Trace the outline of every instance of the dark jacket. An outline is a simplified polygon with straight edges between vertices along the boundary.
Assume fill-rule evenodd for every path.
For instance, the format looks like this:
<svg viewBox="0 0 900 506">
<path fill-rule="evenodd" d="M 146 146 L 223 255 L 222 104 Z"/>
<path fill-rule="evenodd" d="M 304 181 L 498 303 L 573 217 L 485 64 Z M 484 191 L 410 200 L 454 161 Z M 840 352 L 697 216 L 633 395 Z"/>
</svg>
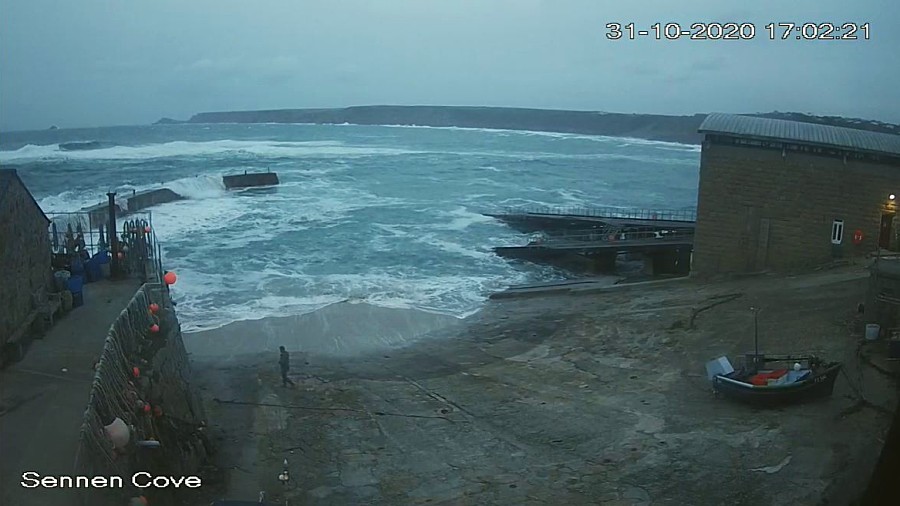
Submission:
<svg viewBox="0 0 900 506">
<path fill-rule="evenodd" d="M 280 353 L 280 357 L 279 362 L 281 369 L 285 371 L 289 370 L 289 353 L 286 351 L 281 351 Z"/>
</svg>

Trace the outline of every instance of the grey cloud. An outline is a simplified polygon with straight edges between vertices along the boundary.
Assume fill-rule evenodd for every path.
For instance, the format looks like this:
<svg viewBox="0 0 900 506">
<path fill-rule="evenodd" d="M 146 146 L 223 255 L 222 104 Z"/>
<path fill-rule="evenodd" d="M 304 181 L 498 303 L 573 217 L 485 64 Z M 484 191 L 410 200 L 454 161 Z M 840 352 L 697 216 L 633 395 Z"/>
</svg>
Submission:
<svg viewBox="0 0 900 506">
<path fill-rule="evenodd" d="M 900 41 L 900 10 L 887 0 L 871 0 L 849 3 L 843 0 L 761 0 L 741 4 L 719 0 L 616 2 L 604 0 L 345 0 L 268 0 L 261 2 L 224 2 L 213 0 L 135 2 L 32 0 L 0 0 L 0 130 L 151 122 L 162 116 L 185 118 L 202 110 L 286 107 L 335 107 L 376 103 L 521 106 L 690 115 L 702 111 L 790 110 L 798 109 L 900 122 L 900 106 L 894 84 L 900 80 L 900 68 L 884 64 L 895 60 Z M 652 23 L 706 21 L 757 22 L 758 39 L 750 42 L 654 41 L 608 41 L 604 24 L 613 21 L 647 27 Z M 872 22 L 873 40 L 850 42 L 765 41 L 763 22 L 786 20 L 803 21 L 810 18 Z"/>
</svg>

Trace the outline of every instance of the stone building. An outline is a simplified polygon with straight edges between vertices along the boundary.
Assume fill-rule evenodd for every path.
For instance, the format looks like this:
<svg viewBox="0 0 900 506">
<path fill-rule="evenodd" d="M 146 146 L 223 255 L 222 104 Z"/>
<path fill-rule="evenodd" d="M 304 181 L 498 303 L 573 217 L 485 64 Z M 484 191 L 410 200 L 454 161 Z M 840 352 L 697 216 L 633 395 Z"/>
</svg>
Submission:
<svg viewBox="0 0 900 506">
<path fill-rule="evenodd" d="M 895 198 L 900 197 L 900 136 L 815 124 L 724 114 L 710 114 L 698 129 L 705 137 L 702 145 L 697 219 L 691 271 L 700 276 L 724 273 L 801 270 L 831 262 L 835 259 L 864 255 L 879 249 L 897 249 Z"/>
<path fill-rule="evenodd" d="M 48 230 L 49 220 L 19 177 L 16 171 L 11 169 L 0 169 L 0 263 L 3 267 L 3 280 L 0 286 L 0 346 L 17 340 L 27 333 L 30 326 L 37 316 L 35 295 L 47 292 L 51 279 L 51 252 Z"/>
</svg>

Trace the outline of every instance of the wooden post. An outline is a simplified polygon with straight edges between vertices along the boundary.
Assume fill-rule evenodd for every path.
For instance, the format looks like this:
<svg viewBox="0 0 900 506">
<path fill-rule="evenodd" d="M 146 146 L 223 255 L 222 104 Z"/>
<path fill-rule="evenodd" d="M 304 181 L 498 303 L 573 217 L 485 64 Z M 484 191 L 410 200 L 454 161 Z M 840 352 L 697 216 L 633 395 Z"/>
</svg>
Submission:
<svg viewBox="0 0 900 506">
<path fill-rule="evenodd" d="M 116 214 L 115 192 L 108 192 L 108 206 L 109 224 L 108 228 L 110 255 L 110 277 L 113 279 L 118 279 L 121 273 L 118 255 L 119 251 L 119 247 L 117 235 Z"/>
</svg>

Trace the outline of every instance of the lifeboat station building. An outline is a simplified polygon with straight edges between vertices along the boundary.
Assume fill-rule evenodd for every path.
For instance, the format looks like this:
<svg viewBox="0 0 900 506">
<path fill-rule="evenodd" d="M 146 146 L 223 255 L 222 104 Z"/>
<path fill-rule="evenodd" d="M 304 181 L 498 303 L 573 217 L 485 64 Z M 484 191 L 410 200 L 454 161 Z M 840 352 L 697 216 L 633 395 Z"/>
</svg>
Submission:
<svg viewBox="0 0 900 506">
<path fill-rule="evenodd" d="M 900 191 L 900 136 L 824 125 L 718 113 L 709 115 L 698 129 L 705 137 L 702 145 L 696 227 L 693 246 L 692 271 L 697 276 L 749 272 L 803 270 L 830 263 L 836 259 L 863 256 L 880 249 L 897 250 L 898 246 L 896 210 Z"/>
</svg>

